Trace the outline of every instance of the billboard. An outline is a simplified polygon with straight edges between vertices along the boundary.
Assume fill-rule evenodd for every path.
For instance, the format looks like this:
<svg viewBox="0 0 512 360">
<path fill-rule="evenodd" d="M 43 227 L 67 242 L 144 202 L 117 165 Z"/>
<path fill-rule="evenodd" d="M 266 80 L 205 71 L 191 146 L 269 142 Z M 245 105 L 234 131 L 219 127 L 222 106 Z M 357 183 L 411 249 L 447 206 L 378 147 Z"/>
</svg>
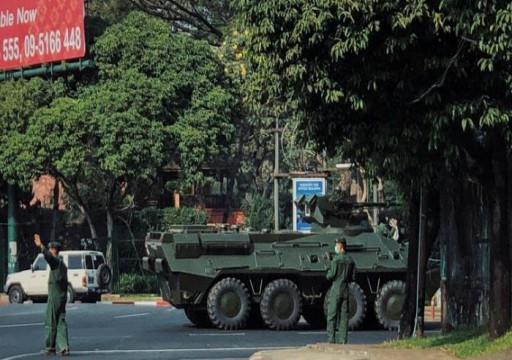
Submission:
<svg viewBox="0 0 512 360">
<path fill-rule="evenodd" d="M 21 0 L 9 1 L 1 0 L 0 5 L 0 70 L 6 70 L 25 67 L 37 64 L 54 62 L 69 59 L 83 57 L 85 53 L 84 10 L 84 0 Z"/>
<path fill-rule="evenodd" d="M 324 178 L 293 178 L 293 202 L 299 198 L 303 195 L 325 195 L 326 181 Z M 307 232 L 311 232 L 311 225 L 303 220 L 303 212 L 295 206 L 295 202 L 293 205 L 293 231 Z"/>
</svg>

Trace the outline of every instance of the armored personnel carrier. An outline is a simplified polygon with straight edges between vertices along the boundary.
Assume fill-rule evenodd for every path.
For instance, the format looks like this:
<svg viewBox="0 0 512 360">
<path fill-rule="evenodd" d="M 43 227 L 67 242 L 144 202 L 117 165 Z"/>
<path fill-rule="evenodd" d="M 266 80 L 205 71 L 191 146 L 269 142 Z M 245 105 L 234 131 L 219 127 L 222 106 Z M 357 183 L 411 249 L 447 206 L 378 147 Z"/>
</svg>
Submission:
<svg viewBox="0 0 512 360">
<path fill-rule="evenodd" d="M 325 326 L 326 293 L 331 285 L 325 278 L 333 254 L 335 237 L 345 237 L 347 241 L 347 251 L 354 259 L 357 269 L 357 280 L 349 285 L 349 327 L 356 330 L 368 316 L 374 316 L 383 328 L 397 329 L 404 301 L 407 247 L 391 239 L 378 235 L 370 225 L 365 209 L 370 206 L 383 206 L 383 203 L 357 203 L 345 202 L 335 195 L 299 199 L 296 203 L 303 213 L 304 219 L 312 224 L 312 233 L 286 232 L 243 232 L 235 230 L 221 230 L 207 226 L 176 226 L 165 232 L 149 232 L 145 241 L 147 256 L 143 257 L 143 268 L 156 274 L 163 298 L 184 311 L 189 320 L 197 326 L 215 326 L 222 329 L 238 329 L 259 324 L 275 330 L 287 330 L 295 328 L 301 316 L 313 326 Z"/>
</svg>

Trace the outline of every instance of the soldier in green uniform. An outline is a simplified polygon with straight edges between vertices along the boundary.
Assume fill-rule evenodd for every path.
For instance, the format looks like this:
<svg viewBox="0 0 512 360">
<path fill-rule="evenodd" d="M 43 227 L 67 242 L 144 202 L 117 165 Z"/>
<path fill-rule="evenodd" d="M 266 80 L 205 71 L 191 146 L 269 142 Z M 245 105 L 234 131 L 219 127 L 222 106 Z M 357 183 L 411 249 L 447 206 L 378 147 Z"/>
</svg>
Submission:
<svg viewBox="0 0 512 360">
<path fill-rule="evenodd" d="M 66 315 L 67 289 L 68 285 L 67 268 L 63 261 L 58 255 L 60 248 L 60 244 L 56 242 L 50 242 L 47 249 L 41 241 L 39 234 L 34 234 L 34 241 L 35 245 L 40 248 L 47 262 L 51 269 L 48 282 L 48 297 L 45 324 L 45 331 L 46 345 L 42 353 L 46 355 L 55 355 L 57 347 L 60 355 L 69 355 L 68 332 L 65 316 Z"/>
<path fill-rule="evenodd" d="M 356 271 L 354 260 L 345 252 L 346 246 L 346 240 L 342 238 L 335 240 L 335 255 L 331 262 L 330 268 L 326 276 L 327 280 L 332 281 L 331 287 L 328 300 L 327 323 L 327 330 L 328 340 L 331 344 L 335 342 L 347 344 L 348 322 L 348 305 L 349 291 L 348 286 L 349 282 L 355 281 Z M 337 342 L 336 339 L 336 331 L 338 331 Z"/>
</svg>

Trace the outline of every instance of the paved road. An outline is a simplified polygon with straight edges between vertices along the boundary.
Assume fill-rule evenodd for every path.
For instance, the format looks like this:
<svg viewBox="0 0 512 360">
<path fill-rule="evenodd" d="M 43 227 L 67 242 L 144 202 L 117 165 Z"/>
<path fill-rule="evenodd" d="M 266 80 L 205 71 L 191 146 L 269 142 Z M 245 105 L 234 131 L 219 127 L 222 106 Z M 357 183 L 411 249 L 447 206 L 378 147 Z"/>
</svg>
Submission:
<svg viewBox="0 0 512 360">
<path fill-rule="evenodd" d="M 141 359 L 246 359 L 252 354 L 260 350 L 303 346 L 312 343 L 325 342 L 326 336 L 324 331 L 311 329 L 306 323 L 300 323 L 299 329 L 294 331 L 278 332 L 267 330 L 224 331 L 213 329 L 199 329 L 190 324 L 182 311 L 169 307 L 98 304 L 77 304 L 68 305 L 67 316 L 72 356 L 84 359 L 122 360 Z M 29 359 L 46 358 L 37 353 L 43 348 L 43 327 L 45 304 L 29 304 L 0 306 L 0 360 Z M 356 344 L 376 344 L 393 338 L 396 334 L 386 331 L 358 331 L 349 333 L 349 342 Z"/>
</svg>

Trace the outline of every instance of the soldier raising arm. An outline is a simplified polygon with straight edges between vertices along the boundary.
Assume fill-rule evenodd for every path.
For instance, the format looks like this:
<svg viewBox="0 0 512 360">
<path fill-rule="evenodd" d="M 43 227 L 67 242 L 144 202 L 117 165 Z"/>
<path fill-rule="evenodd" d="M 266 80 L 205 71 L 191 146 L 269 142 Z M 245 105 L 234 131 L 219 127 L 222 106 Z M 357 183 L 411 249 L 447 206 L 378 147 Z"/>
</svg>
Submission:
<svg viewBox="0 0 512 360">
<path fill-rule="evenodd" d="M 39 234 L 34 234 L 34 242 L 36 247 L 40 248 L 51 270 L 48 281 L 48 297 L 45 322 L 45 333 L 46 345 L 42 352 L 45 355 L 52 355 L 56 353 L 56 345 L 59 349 L 59 355 L 69 355 L 68 332 L 65 317 L 66 313 L 67 291 L 68 283 L 67 272 L 67 268 L 62 259 L 58 256 L 60 249 L 60 244 L 56 242 L 50 242 L 47 249 L 41 240 Z"/>
</svg>

